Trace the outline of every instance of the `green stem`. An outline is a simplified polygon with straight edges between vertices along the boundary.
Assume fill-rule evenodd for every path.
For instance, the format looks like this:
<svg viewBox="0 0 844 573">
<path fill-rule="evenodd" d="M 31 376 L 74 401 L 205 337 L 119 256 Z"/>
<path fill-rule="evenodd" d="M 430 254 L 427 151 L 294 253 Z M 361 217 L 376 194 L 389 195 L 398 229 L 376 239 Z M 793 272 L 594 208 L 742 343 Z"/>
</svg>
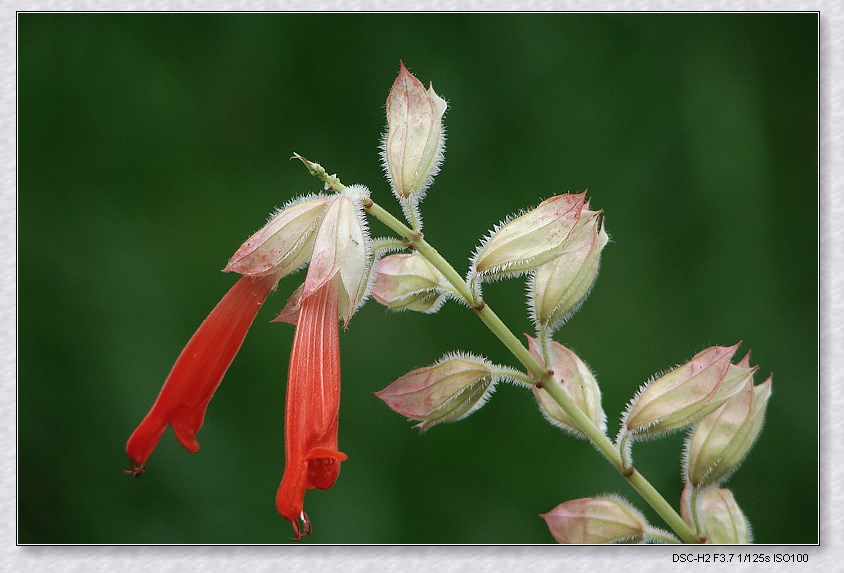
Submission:
<svg viewBox="0 0 844 573">
<path fill-rule="evenodd" d="M 403 211 L 405 212 L 407 220 L 410 223 L 411 227 L 414 232 L 420 232 L 421 228 L 421 216 L 418 209 L 418 203 L 409 197 L 404 199 Z"/>
<path fill-rule="evenodd" d="M 700 543 L 700 540 L 695 533 L 675 510 L 644 476 L 633 468 L 630 469 L 634 472 L 625 478 L 671 528 L 681 538 L 684 543 Z"/>
<path fill-rule="evenodd" d="M 380 239 L 372 242 L 371 246 L 374 253 L 378 253 L 383 250 L 405 249 L 407 245 L 406 241 L 399 239 Z"/>
<path fill-rule="evenodd" d="M 529 388 L 535 386 L 535 380 L 526 374 L 516 369 L 499 365 L 495 365 L 495 368 L 491 371 L 492 375 L 500 377 L 520 387 Z"/>
<path fill-rule="evenodd" d="M 549 337 L 548 333 L 547 322 L 539 325 L 537 332 L 538 337 L 541 345 L 543 360 L 546 368 L 550 368 L 551 362 L 549 353 L 548 348 L 548 341 Z"/>
<path fill-rule="evenodd" d="M 627 471 L 632 468 L 632 461 L 630 458 L 630 447 L 631 449 L 630 435 L 626 430 L 626 425 L 622 434 L 620 431 L 620 435 L 617 441 L 617 448 L 622 457 L 622 467 L 623 471 Z"/>
<path fill-rule="evenodd" d="M 690 508 L 693 522 L 697 532 L 704 534 L 697 506 L 698 504 L 698 495 L 699 491 L 697 488 L 693 487 L 690 494 Z"/>
</svg>

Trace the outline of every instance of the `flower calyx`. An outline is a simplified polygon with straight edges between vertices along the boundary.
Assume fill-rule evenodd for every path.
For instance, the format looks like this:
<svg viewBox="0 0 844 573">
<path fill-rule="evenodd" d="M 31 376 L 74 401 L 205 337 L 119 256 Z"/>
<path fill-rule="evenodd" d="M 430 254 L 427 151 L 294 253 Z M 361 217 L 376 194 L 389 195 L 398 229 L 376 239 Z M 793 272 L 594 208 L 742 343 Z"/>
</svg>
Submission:
<svg viewBox="0 0 844 573">
<path fill-rule="evenodd" d="M 642 513 L 624 500 L 616 496 L 575 499 L 562 503 L 547 513 L 540 515 L 546 522 L 552 535 L 558 543 L 569 544 L 642 543 L 645 539 L 647 523 Z"/>
<path fill-rule="evenodd" d="M 736 470 L 752 447 L 760 433 L 763 425 L 767 404 L 771 394 L 772 380 L 770 376 L 761 384 L 755 386 L 752 379 L 757 367 L 749 367 L 749 357 L 745 357 L 735 368 L 743 368 L 751 371 L 743 379 L 742 388 L 715 410 L 702 418 L 697 424 L 686 440 L 684 451 L 683 464 L 686 482 L 699 489 L 723 483 Z"/>
<path fill-rule="evenodd" d="M 606 432 L 606 417 L 601 404 L 601 392 L 595 377 L 584 362 L 572 351 L 563 345 L 551 340 L 548 353 L 552 375 L 572 401 L 602 432 Z M 581 438 L 587 437 L 574 420 L 551 396 L 541 385 L 531 387 L 543 415 L 551 424 Z M 538 362 L 543 363 L 543 353 L 538 339 L 528 336 L 528 348 L 530 353 Z"/>
<path fill-rule="evenodd" d="M 569 239 L 573 245 L 583 245 L 563 253 L 537 268 L 531 275 L 528 285 L 528 299 L 533 321 L 551 334 L 575 314 L 587 297 L 597 277 L 600 264 L 601 253 L 608 242 L 609 237 L 601 220 L 600 211 L 590 211 L 587 203 L 583 208 L 580 218 Z"/>
<path fill-rule="evenodd" d="M 465 353 L 453 353 L 446 355 L 433 365 L 414 370 L 401 377 L 375 395 L 398 413 L 419 422 L 415 427 L 425 431 L 438 424 L 460 420 L 481 408 L 493 391 L 498 378 L 495 367 L 486 359 Z"/>
<path fill-rule="evenodd" d="M 444 277 L 427 259 L 418 253 L 391 254 L 378 261 L 371 294 L 381 304 L 392 310 L 411 310 L 430 314 L 438 311 L 451 289 Z"/>
<path fill-rule="evenodd" d="M 434 92 L 432 85 L 426 90 L 423 84 L 407 70 L 402 61 L 399 73 L 389 93 L 386 104 L 387 129 L 382 142 L 382 159 L 384 168 L 396 196 L 404 205 L 407 201 L 416 204 L 422 199 L 427 188 L 438 171 L 443 160 L 445 133 L 442 122 L 447 106 L 446 101 Z"/>
<path fill-rule="evenodd" d="M 562 254 L 576 250 L 583 246 L 589 237 L 586 233 L 573 233 L 582 215 L 586 192 L 579 194 L 564 194 L 549 198 L 530 211 L 497 225 L 481 243 L 471 261 L 470 278 L 485 281 L 518 276 L 544 265 Z"/>
</svg>

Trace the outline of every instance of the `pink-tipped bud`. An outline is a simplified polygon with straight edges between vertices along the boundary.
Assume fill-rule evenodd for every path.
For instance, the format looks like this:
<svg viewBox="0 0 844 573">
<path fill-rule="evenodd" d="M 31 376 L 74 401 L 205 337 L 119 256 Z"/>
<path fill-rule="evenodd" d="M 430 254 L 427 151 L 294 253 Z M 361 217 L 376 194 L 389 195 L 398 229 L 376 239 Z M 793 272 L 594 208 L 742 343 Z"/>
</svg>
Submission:
<svg viewBox="0 0 844 573">
<path fill-rule="evenodd" d="M 296 270 L 305 264 L 311 255 L 315 232 L 331 198 L 322 196 L 309 196 L 295 200 L 275 213 L 263 228 L 252 235 L 234 254 L 225 268 L 224 272 L 236 272 L 245 276 L 266 276 L 270 274 L 286 275 Z"/>
<path fill-rule="evenodd" d="M 606 429 L 606 416 L 601 405 L 601 392 L 595 377 L 583 361 L 573 352 L 561 344 L 552 341 L 548 352 L 551 364 L 547 366 L 552 369 L 554 377 L 571 399 L 603 433 Z M 550 423 L 579 437 L 586 437 L 578 425 L 544 389 L 533 386 L 532 388 L 543 415 Z M 538 340 L 528 336 L 528 345 L 530 353 L 539 362 L 543 364 L 542 351 Z"/>
<path fill-rule="evenodd" d="M 442 119 L 447 107 L 446 101 L 434 92 L 432 85 L 426 90 L 423 84 L 400 63 L 400 71 L 387 97 L 387 131 L 383 139 L 382 160 L 395 194 L 400 200 L 411 198 L 420 199 L 438 171 L 443 159 L 445 137 Z"/>
<path fill-rule="evenodd" d="M 393 410 L 411 420 L 418 421 L 417 427 L 424 431 L 438 424 L 463 419 L 481 407 L 493 391 L 496 379 L 492 371 L 492 366 L 486 359 L 466 354 L 449 354 L 431 366 L 416 369 L 401 377 L 375 395 L 382 400 Z"/>
<path fill-rule="evenodd" d="M 340 317 L 347 323 L 365 297 L 372 257 L 368 230 L 359 198 L 369 195 L 365 186 L 353 185 L 346 188 L 342 194 L 333 198 L 318 229 L 313 246 L 313 252 L 301 297 L 308 297 L 338 275 L 340 291 L 339 302 Z"/>
<path fill-rule="evenodd" d="M 385 257 L 378 262 L 375 279 L 372 288 L 372 296 L 381 304 L 393 310 L 410 310 L 434 314 L 440 307 L 445 297 L 443 287 L 445 280 L 439 272 L 422 256 L 417 253 L 412 254 L 395 254 Z"/>
<path fill-rule="evenodd" d="M 583 246 L 588 238 L 585 232 L 576 235 L 572 233 L 580 219 L 586 192 L 579 194 L 564 194 L 549 198 L 534 209 L 493 229 L 489 237 L 484 240 L 474 256 L 473 267 L 481 280 L 517 276 L 540 266 L 565 253 L 574 251 Z"/>
<path fill-rule="evenodd" d="M 574 544 L 639 543 L 645 540 L 647 524 L 643 515 L 623 499 L 613 497 L 604 497 L 600 498 L 585 498 L 568 501 L 557 506 L 549 512 L 541 515 L 545 520 L 552 535 L 558 543 Z"/>
<path fill-rule="evenodd" d="M 764 419 L 768 400 L 771 394 L 771 377 L 757 387 L 753 385 L 752 373 L 746 377 L 743 389 L 731 397 L 717 409 L 701 419 L 687 440 L 684 455 L 684 464 L 687 482 L 698 489 L 722 483 L 736 470 L 760 434 Z"/>
<path fill-rule="evenodd" d="M 737 503 L 731 491 L 723 488 L 707 488 L 697 492 L 696 503 L 696 513 L 692 511 L 693 493 L 695 489 L 688 483 L 681 494 L 681 516 L 692 528 L 696 527 L 694 513 L 697 515 L 697 522 L 702 530 L 697 533 L 706 539 L 706 543 L 715 544 L 747 544 L 752 543 L 752 533 L 749 522 Z"/>
<path fill-rule="evenodd" d="M 688 362 L 643 386 L 628 406 L 624 414 L 622 429 L 630 436 L 650 437 L 688 427 L 719 407 L 728 398 L 740 390 L 743 380 L 741 375 L 729 376 L 730 362 L 737 348 L 737 344 L 730 347 L 711 347 L 700 352 Z M 736 365 L 736 372 L 742 369 Z"/>
<path fill-rule="evenodd" d="M 609 239 L 604 226 L 600 224 L 600 212 L 590 212 L 585 206 L 580 219 L 569 240 L 576 245 L 582 240 L 581 235 L 585 236 L 584 244 L 579 248 L 561 255 L 537 268 L 529 284 L 529 300 L 534 320 L 537 324 L 544 325 L 551 331 L 555 330 L 564 323 L 577 311 L 588 295 L 597 277 L 601 254 Z"/>
</svg>

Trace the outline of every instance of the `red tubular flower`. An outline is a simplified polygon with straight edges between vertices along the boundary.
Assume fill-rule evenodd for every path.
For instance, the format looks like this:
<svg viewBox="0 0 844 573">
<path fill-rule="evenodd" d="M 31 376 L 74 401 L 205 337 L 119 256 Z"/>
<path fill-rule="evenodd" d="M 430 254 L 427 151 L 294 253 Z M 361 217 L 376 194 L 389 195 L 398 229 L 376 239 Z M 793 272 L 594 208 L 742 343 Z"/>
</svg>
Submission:
<svg viewBox="0 0 844 573">
<path fill-rule="evenodd" d="M 277 320 L 297 324 L 289 370 L 286 406 L 285 435 L 286 467 L 277 495 L 278 512 L 292 522 L 297 541 L 311 532 L 309 520 L 303 509 L 305 491 L 312 488 L 329 489 L 337 479 L 341 462 L 348 457 L 338 450 L 338 429 L 340 384 L 339 319 L 347 322 L 367 297 L 372 255 L 361 202 L 368 194 L 366 187 L 352 185 L 334 197 L 301 198 L 280 211 L 235 253 L 225 270 L 244 274 L 204 321 L 180 355 L 152 408 L 126 443 L 133 466 L 127 473 L 142 476 L 145 464 L 169 424 L 181 444 L 192 453 L 200 448 L 195 436 L 202 425 L 209 402 L 239 348 L 260 307 L 281 278 L 310 260 L 306 281 L 293 295 Z"/>
<path fill-rule="evenodd" d="M 333 485 L 340 471 L 340 463 L 348 457 L 338 450 L 338 427 L 340 392 L 340 369 L 338 307 L 338 287 L 334 281 L 329 281 L 301 300 L 289 368 L 285 420 L 285 470 L 277 495 L 277 509 L 282 516 L 291 521 L 297 540 L 310 533 L 310 523 L 303 509 L 305 489 L 327 489 Z"/>
<path fill-rule="evenodd" d="M 285 471 L 276 496 L 277 511 L 292 523 L 296 541 L 311 533 L 310 523 L 303 508 L 306 489 L 327 489 L 333 485 L 340 471 L 340 463 L 348 457 L 338 449 L 338 428 L 340 387 L 339 318 L 348 321 L 364 293 L 370 254 L 367 248 L 367 233 L 361 221 L 360 205 L 350 193 L 360 193 L 363 189 L 348 188 L 348 193 L 337 197 L 328 208 L 315 238 L 313 253 L 305 281 L 277 320 L 296 323 L 296 328 L 288 374 L 285 421 Z"/>
<path fill-rule="evenodd" d="M 188 450 L 195 453 L 200 448 L 195 436 L 202 426 L 207 406 L 237 352 L 258 311 L 279 280 L 277 274 L 263 277 L 241 277 L 211 312 L 190 340 L 175 363 L 156 401 L 149 412 L 128 440 L 126 449 L 134 467 L 126 472 L 139 476 L 143 473 L 146 461 L 162 436 L 168 424 L 172 426 L 179 442 Z"/>
</svg>

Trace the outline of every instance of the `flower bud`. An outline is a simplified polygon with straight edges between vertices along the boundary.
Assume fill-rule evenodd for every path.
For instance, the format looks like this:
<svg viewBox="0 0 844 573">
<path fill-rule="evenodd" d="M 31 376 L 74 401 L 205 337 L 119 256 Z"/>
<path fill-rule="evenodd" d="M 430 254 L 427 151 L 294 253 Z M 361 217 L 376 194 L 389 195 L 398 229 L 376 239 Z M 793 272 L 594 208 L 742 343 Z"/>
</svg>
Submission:
<svg viewBox="0 0 844 573">
<path fill-rule="evenodd" d="M 466 354 L 449 354 L 431 366 L 416 369 L 401 377 L 375 395 L 382 400 L 394 411 L 420 423 L 415 426 L 424 431 L 437 424 L 459 420 L 467 416 L 481 407 L 494 389 L 496 378 L 492 373 L 492 366 L 486 359 Z"/>
<path fill-rule="evenodd" d="M 733 370 L 737 375 L 727 376 L 731 366 L 730 361 L 737 348 L 737 344 L 730 347 L 711 347 L 700 352 L 687 363 L 644 385 L 630 403 L 624 413 L 622 429 L 629 435 L 651 437 L 689 426 L 714 410 L 733 394 L 739 391 L 743 382 L 742 369 L 737 366 Z"/>
<path fill-rule="evenodd" d="M 706 538 L 706 542 L 712 544 L 747 544 L 752 543 L 752 533 L 748 520 L 737 504 L 731 491 L 723 488 L 707 488 L 697 492 L 696 505 L 697 520 L 702 530 L 697 533 Z M 696 527 L 691 507 L 694 490 L 691 484 L 687 484 L 683 491 L 681 498 L 681 516 L 692 528 Z"/>
<path fill-rule="evenodd" d="M 746 378 L 742 390 L 731 397 L 717 409 L 701 419 L 687 440 L 684 455 L 684 465 L 687 482 L 697 488 L 701 488 L 722 483 L 736 470 L 754 443 L 761 430 L 769 397 L 771 393 L 771 377 L 758 386 L 754 386 L 752 375 L 754 368 Z"/>
<path fill-rule="evenodd" d="M 447 106 L 446 101 L 434 92 L 432 85 L 426 90 L 423 84 L 406 69 L 402 62 L 399 73 L 388 96 L 386 105 L 387 117 L 387 131 L 383 139 L 382 150 L 383 165 L 398 199 L 414 198 L 419 201 L 442 164 L 445 137 L 442 121 Z"/>
<path fill-rule="evenodd" d="M 628 503 L 620 498 L 610 497 L 601 498 L 585 498 L 568 501 L 557 506 L 549 512 L 540 516 L 544 518 L 552 535 L 558 543 L 575 544 L 633 543 L 644 541 L 647 524 L 643 515 Z"/>
<path fill-rule="evenodd" d="M 234 272 L 247 276 L 264 276 L 275 273 L 284 276 L 296 270 L 306 263 L 311 254 L 316 230 L 331 198 L 323 196 L 307 196 L 293 201 L 273 215 L 264 227 L 252 235 L 233 255 L 223 271 Z"/>
<path fill-rule="evenodd" d="M 571 241 L 578 244 L 580 232 L 586 235 L 585 243 L 579 248 L 561 255 L 537 268 L 529 284 L 529 298 L 534 320 L 537 324 L 545 325 L 552 331 L 560 326 L 577 311 L 587 296 L 598 274 L 601 252 L 607 243 L 609 238 L 603 226 L 599 229 L 599 220 L 600 212 L 590 212 L 585 206 L 579 221 L 572 233 Z"/>
<path fill-rule="evenodd" d="M 439 310 L 446 296 L 441 286 L 444 282 L 439 272 L 422 256 L 417 253 L 411 254 L 395 254 L 385 257 L 378 262 L 375 279 L 372 288 L 372 296 L 381 304 L 393 310 L 411 310 L 428 313 L 433 313 Z"/>
<path fill-rule="evenodd" d="M 365 297 L 370 267 L 372 259 L 368 230 L 359 199 L 369 193 L 365 187 L 357 185 L 346 187 L 343 193 L 333 198 L 326 212 L 315 237 L 310 265 L 301 296 L 306 297 L 320 288 L 328 281 L 339 275 L 338 283 L 341 290 L 339 300 L 339 315 L 347 323 Z"/>
<path fill-rule="evenodd" d="M 577 250 L 584 245 L 588 237 L 585 233 L 579 234 L 576 241 L 572 233 L 580 219 L 586 192 L 579 194 L 564 194 L 549 198 L 534 209 L 494 228 L 489 237 L 484 240 L 474 256 L 473 267 L 480 278 L 499 278 L 518 275 L 538 267 L 565 253 Z"/>
<path fill-rule="evenodd" d="M 555 341 L 551 341 L 549 355 L 551 363 L 547 366 L 552 369 L 554 378 L 572 400 L 592 421 L 602 432 L 606 432 L 606 416 L 601 405 L 601 394 L 597 381 L 589 369 L 575 353 Z M 532 389 L 543 415 L 550 423 L 579 437 L 586 438 L 575 421 L 553 399 L 546 390 L 533 386 Z M 538 339 L 528 336 L 529 352 L 541 365 L 544 361 Z"/>
</svg>

